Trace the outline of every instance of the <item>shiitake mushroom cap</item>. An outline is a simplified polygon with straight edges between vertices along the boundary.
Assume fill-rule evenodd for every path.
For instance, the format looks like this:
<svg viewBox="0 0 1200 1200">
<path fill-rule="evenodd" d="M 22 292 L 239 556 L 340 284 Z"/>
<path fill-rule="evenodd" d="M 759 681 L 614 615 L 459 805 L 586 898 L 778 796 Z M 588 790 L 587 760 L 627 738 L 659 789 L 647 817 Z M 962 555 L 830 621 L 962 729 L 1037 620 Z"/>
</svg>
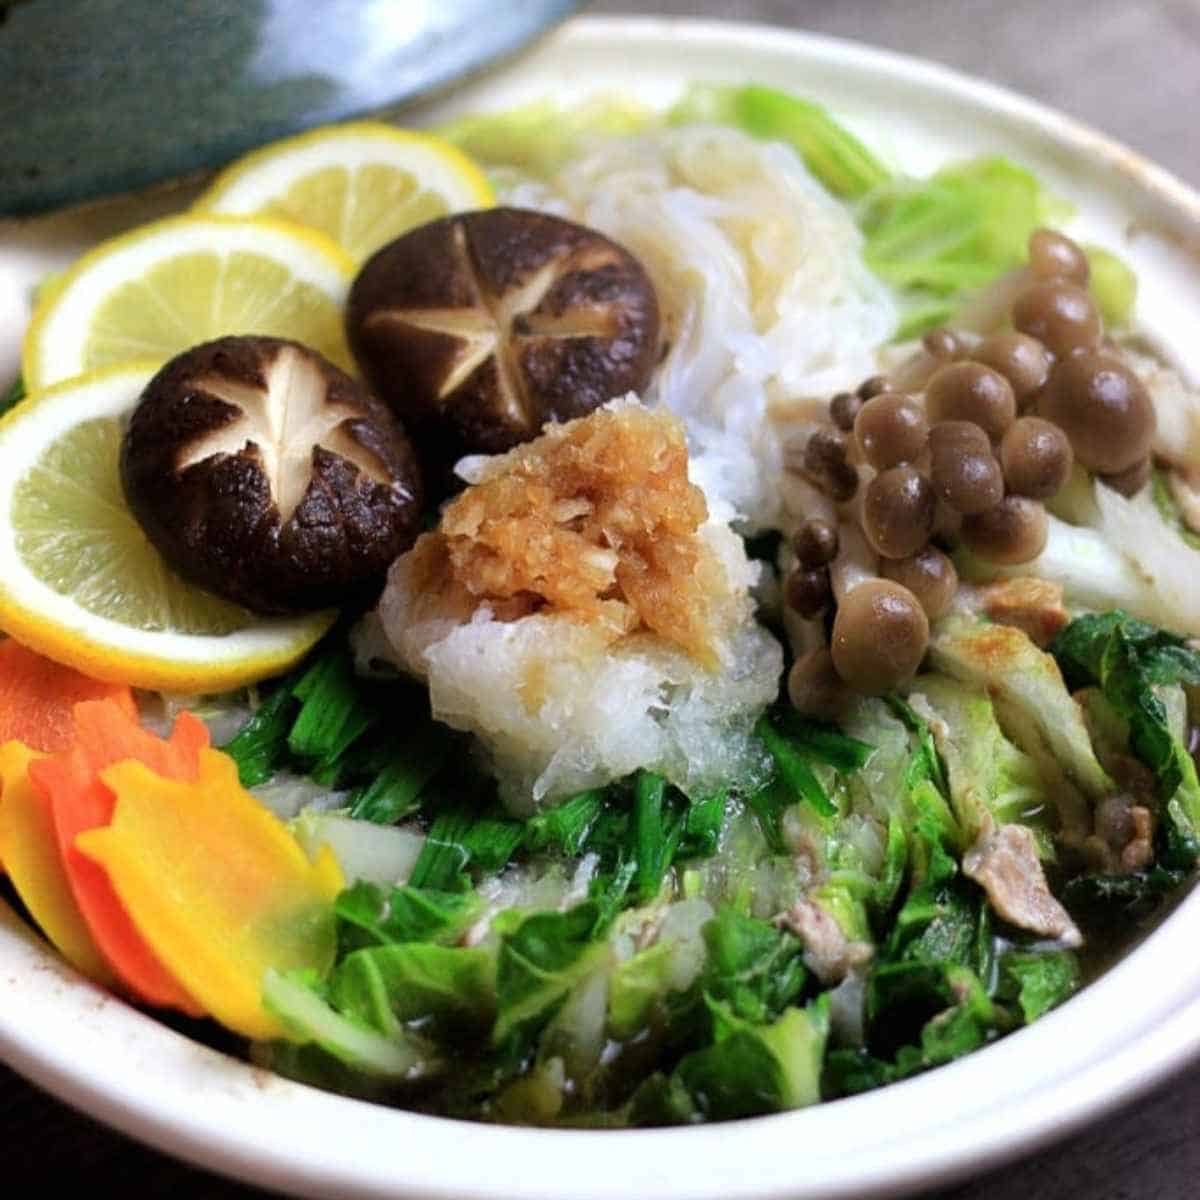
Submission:
<svg viewBox="0 0 1200 1200">
<path fill-rule="evenodd" d="M 868 695 L 883 695 L 909 679 L 917 670 L 928 646 L 929 626 L 925 612 L 914 594 L 907 588 L 890 580 L 872 579 L 859 584 L 843 596 L 834 619 L 830 648 L 833 662 L 840 677 L 858 692 Z"/>
<path fill-rule="evenodd" d="M 368 602 L 381 586 L 389 564 L 413 543 L 418 531 L 424 492 L 417 458 L 401 424 L 380 400 L 313 350 L 282 338 L 226 337 L 191 348 L 170 361 L 149 381 L 125 431 L 120 450 L 120 472 L 128 504 L 152 543 L 181 577 L 262 614 L 277 614 Z"/>
<path fill-rule="evenodd" d="M 377 251 L 362 268 L 350 289 L 345 320 L 348 340 L 365 378 L 405 423 L 423 452 L 447 462 L 463 454 L 501 452 L 536 436 L 546 422 L 580 418 L 615 397 L 646 388 L 660 352 L 660 313 L 654 286 L 636 257 L 596 230 L 544 213 L 507 206 L 444 217 L 412 230 Z"/>
</svg>

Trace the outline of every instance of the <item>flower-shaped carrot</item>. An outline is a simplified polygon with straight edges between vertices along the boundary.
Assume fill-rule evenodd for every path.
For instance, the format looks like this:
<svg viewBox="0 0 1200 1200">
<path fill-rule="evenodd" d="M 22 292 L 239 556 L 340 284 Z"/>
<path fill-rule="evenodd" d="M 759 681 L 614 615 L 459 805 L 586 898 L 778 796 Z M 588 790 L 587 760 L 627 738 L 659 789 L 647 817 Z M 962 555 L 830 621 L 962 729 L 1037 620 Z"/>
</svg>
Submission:
<svg viewBox="0 0 1200 1200">
<path fill-rule="evenodd" d="M 44 798 L 34 789 L 28 777 L 28 767 L 42 756 L 19 741 L 9 741 L 0 747 L 0 851 L 12 883 L 24 904 L 47 938 L 75 968 L 96 981 L 110 986 L 114 980 L 76 903 L 63 866 L 49 808 Z"/>
<path fill-rule="evenodd" d="M 249 1038 L 282 1037 L 283 1028 L 263 1007 L 261 996 L 266 971 L 311 968 L 323 973 L 332 965 L 337 944 L 332 901 L 343 885 L 342 873 L 327 846 L 313 864 L 284 825 L 240 785 L 234 760 L 207 748 L 199 754 L 199 775 L 193 783 L 167 779 L 135 761 L 125 761 L 101 771 L 101 779 L 117 799 L 110 824 L 80 833 L 75 843 L 81 852 L 102 865 L 133 923 L 170 974 L 218 1021 Z"/>
<path fill-rule="evenodd" d="M 179 716 L 169 740 L 145 730 L 121 704 L 111 700 L 77 704 L 74 711 L 74 740 L 66 751 L 31 763 L 29 773 L 32 784 L 49 807 L 62 864 L 76 902 L 95 943 L 122 984 L 135 999 L 159 1007 L 174 1007 L 197 1017 L 204 1013 L 159 961 L 135 927 L 101 866 L 79 852 L 74 843 L 80 832 L 110 823 L 116 799 L 98 777 L 101 770 L 118 762 L 135 758 L 160 776 L 190 781 L 197 777 L 199 752 L 210 744 L 207 730 L 201 721 L 186 711 Z"/>
</svg>

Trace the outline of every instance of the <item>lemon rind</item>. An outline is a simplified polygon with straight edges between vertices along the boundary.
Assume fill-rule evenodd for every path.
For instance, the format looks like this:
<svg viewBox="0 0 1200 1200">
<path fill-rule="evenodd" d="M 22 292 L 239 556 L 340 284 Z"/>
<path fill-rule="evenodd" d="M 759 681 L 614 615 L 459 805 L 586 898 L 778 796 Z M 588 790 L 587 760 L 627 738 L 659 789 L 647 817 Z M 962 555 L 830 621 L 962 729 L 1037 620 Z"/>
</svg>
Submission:
<svg viewBox="0 0 1200 1200">
<path fill-rule="evenodd" d="M 430 134 L 399 128 L 377 122 L 352 122 L 308 132 L 278 141 L 244 156 L 223 171 L 193 204 L 193 211 L 247 214 L 258 211 L 306 174 L 336 165 L 353 169 L 382 162 L 414 173 L 423 190 L 438 192 L 448 197 L 452 206 L 485 207 L 495 203 L 494 192 L 482 168 L 454 145 Z M 337 148 L 341 154 L 330 156 L 331 147 Z M 395 153 L 381 155 L 381 148 Z M 275 173 L 263 169 L 271 165 Z"/>
<path fill-rule="evenodd" d="M 151 222 L 100 244 L 77 260 L 50 294 L 38 302 L 22 345 L 22 372 L 29 391 L 39 391 L 82 375 L 88 318 L 95 312 L 99 298 L 142 274 L 147 267 L 182 254 L 248 252 L 279 261 L 299 281 L 321 290 L 338 307 L 342 306 L 357 267 L 352 258 L 331 238 L 312 228 L 277 218 L 188 213 Z M 165 252 L 151 255 L 145 251 L 161 239 Z"/>
</svg>

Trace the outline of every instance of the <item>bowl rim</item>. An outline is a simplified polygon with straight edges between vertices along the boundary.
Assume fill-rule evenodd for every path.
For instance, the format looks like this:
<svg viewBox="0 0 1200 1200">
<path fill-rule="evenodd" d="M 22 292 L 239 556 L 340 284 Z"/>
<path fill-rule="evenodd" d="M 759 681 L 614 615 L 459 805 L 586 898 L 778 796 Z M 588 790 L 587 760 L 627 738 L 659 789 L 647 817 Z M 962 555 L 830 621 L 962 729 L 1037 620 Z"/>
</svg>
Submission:
<svg viewBox="0 0 1200 1200">
<path fill-rule="evenodd" d="M 65 1101 L 124 1132 L 207 1169 L 297 1194 L 489 1200 L 518 1193 L 527 1200 L 560 1200 L 652 1194 L 661 1200 L 765 1200 L 785 1196 L 863 1197 L 947 1182 L 1059 1137 L 1138 1094 L 1200 1054 L 1200 963 L 1188 963 L 1186 936 L 1200 921 L 1200 890 L 1192 890 L 1163 925 L 1098 981 L 1036 1024 L 943 1068 L 881 1090 L 797 1112 L 703 1127 L 620 1131 L 539 1130 L 471 1124 L 348 1099 L 285 1080 L 197 1044 L 82 980 L 57 960 L 2 902 L 0 906 L 0 965 L 8 994 L 0 1016 L 0 1059 Z M 767 53 L 847 65 L 988 109 L 1063 150 L 1105 165 L 1139 191 L 1151 193 L 1187 227 L 1200 232 L 1200 196 L 1172 174 L 1119 143 L 1039 103 L 937 64 L 837 38 L 762 25 L 692 18 L 576 17 L 543 40 L 539 54 L 604 44 L 611 50 L 645 43 L 718 47 L 732 55 Z M 379 1146 L 402 1148 L 403 1179 Z M 928 1113 L 947 1112 L 940 1129 L 928 1130 Z M 1134 1012 L 1128 1024 L 1110 1025 L 1113 1011 Z M 293 1130 L 326 1130 L 328 1139 L 294 1135 Z M 1145 978 L 1168 981 L 1147 998 Z M 179 1072 L 191 1072 L 194 1086 L 181 1089 Z M 821 1163 L 820 1177 L 807 1173 L 806 1159 Z M 520 72 L 522 59 L 500 70 Z M 907 1144 L 920 1135 L 920 1154 Z M 460 1153 L 467 1135 L 472 1153 Z"/>
</svg>

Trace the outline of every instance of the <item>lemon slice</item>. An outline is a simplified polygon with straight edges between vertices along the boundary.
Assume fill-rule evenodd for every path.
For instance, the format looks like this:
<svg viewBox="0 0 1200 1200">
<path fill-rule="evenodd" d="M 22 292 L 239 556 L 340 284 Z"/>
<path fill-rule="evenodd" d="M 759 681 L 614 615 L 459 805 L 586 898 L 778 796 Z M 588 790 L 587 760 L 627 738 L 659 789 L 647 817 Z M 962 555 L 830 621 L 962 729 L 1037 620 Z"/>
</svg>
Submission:
<svg viewBox="0 0 1200 1200">
<path fill-rule="evenodd" d="M 117 460 L 124 421 L 157 366 L 144 362 L 101 371 L 29 396 L 0 422 L 0 629 L 44 655 L 99 679 L 153 689 L 200 693 L 224 691 L 282 671 L 299 659 L 331 625 L 336 614 L 322 613 L 292 618 L 263 618 L 186 584 L 170 571 L 125 505 Z"/>
<path fill-rule="evenodd" d="M 258 214 L 284 218 L 317 229 L 337 241 L 358 263 L 405 231 L 452 212 L 491 206 L 495 199 L 484 173 L 456 147 L 435 137 L 373 122 L 359 122 L 323 128 L 275 143 L 242 158 L 225 170 L 196 202 L 195 209 L 232 214 Z"/>
<path fill-rule="evenodd" d="M 147 224 L 101 244 L 79 260 L 39 302 L 23 345 L 23 373 L 30 392 L 94 370 L 137 360 L 163 362 L 190 346 L 227 334 L 258 334 L 288 337 L 311 346 L 346 370 L 352 366 L 342 327 L 342 308 L 355 266 L 338 246 L 317 232 L 280 221 L 207 215 L 176 217 Z"/>
</svg>

